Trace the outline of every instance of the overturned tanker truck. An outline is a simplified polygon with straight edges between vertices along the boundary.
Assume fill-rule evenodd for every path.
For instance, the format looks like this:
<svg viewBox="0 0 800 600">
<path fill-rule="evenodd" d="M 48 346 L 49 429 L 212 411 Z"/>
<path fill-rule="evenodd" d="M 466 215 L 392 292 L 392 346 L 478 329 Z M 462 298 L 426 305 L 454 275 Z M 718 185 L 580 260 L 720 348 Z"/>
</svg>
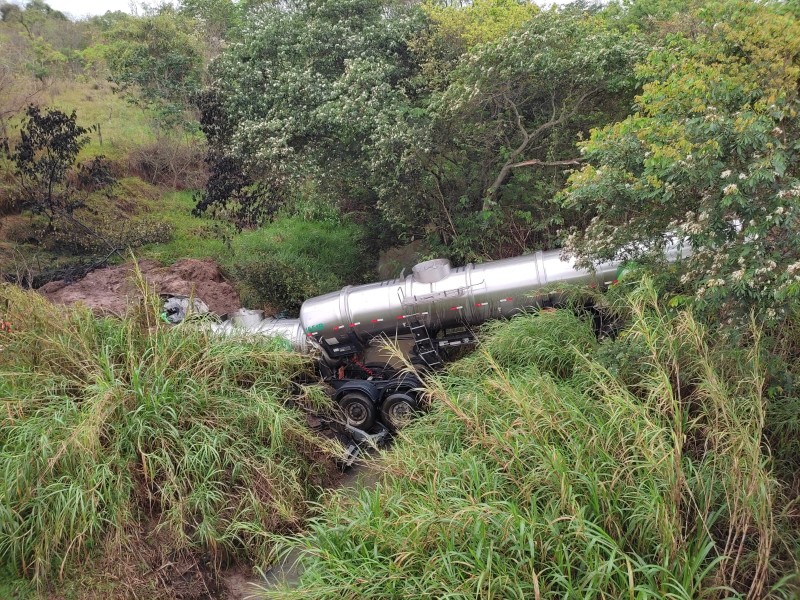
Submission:
<svg viewBox="0 0 800 600">
<path fill-rule="evenodd" d="M 299 353 L 319 352 L 319 372 L 334 389 L 334 398 L 349 426 L 366 432 L 379 422 L 394 431 L 420 410 L 417 393 L 422 384 L 414 374 L 393 369 L 385 363 L 364 362 L 364 354 L 376 340 L 405 339 L 410 346 L 409 360 L 419 370 L 436 369 L 442 365 L 442 355 L 446 349 L 475 342 L 472 327 L 497 318 L 508 318 L 523 311 L 556 305 L 564 298 L 553 290 L 553 284 L 579 284 L 603 287 L 613 282 L 621 265 L 618 261 L 599 264 L 592 271 L 576 268 L 573 260 L 562 260 L 561 251 L 557 249 L 491 262 L 455 267 L 446 259 L 429 260 L 415 265 L 410 276 L 358 286 L 348 286 L 339 291 L 305 300 L 298 319 L 268 318 L 244 325 L 247 332 L 286 338 Z M 665 249 L 665 259 L 672 261 L 689 254 L 689 244 L 671 243 Z M 237 326 L 227 322 L 214 326 L 220 333 L 231 332 Z"/>
</svg>

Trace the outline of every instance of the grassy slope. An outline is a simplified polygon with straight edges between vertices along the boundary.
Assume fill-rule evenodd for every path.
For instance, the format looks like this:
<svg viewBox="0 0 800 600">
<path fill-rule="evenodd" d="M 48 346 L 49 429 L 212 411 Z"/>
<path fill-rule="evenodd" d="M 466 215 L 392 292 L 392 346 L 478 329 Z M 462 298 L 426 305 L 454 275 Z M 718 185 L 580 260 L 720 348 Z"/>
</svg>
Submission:
<svg viewBox="0 0 800 600">
<path fill-rule="evenodd" d="M 136 251 L 137 256 L 159 260 L 167 265 L 183 258 L 202 258 L 211 257 L 224 264 L 231 256 L 230 246 L 224 241 L 224 236 L 227 232 L 219 222 L 211 219 L 192 216 L 191 212 L 195 205 L 190 191 L 168 192 L 158 199 L 148 203 L 150 217 L 169 224 L 173 230 L 173 239 L 169 242 L 147 245 Z"/>
<path fill-rule="evenodd" d="M 79 124 L 85 127 L 98 125 L 100 129 L 91 133 L 89 142 L 79 154 L 79 162 L 102 154 L 123 165 L 130 151 L 156 140 L 150 120 L 144 112 L 111 91 L 111 85 L 102 79 L 80 78 L 72 81 L 56 80 L 52 86 L 37 97 L 37 101 L 48 107 L 68 112 L 76 110 Z M 210 239 L 202 230 L 211 221 L 191 217 L 191 193 L 177 193 L 150 186 L 135 177 L 123 178 L 117 189 L 117 209 L 111 210 L 110 215 L 119 210 L 129 215 L 146 214 L 150 219 L 171 224 L 175 233 L 174 242 L 153 246 L 145 255 L 171 262 L 186 257 L 221 256 L 224 252 L 222 241 Z M 52 269 L 78 262 L 82 257 L 29 244 L 14 242 L 8 239 L 13 233 L 12 229 L 23 230 L 28 222 L 27 216 L 0 217 L 0 272 Z M 12 121 L 12 131 L 20 123 Z"/>
<path fill-rule="evenodd" d="M 653 298 L 646 290 L 633 305 L 634 321 L 630 331 L 617 343 L 598 346 L 588 326 L 567 312 L 545 313 L 492 325 L 482 348 L 431 382 L 432 408 L 378 463 L 386 475 L 375 490 L 364 490 L 354 499 L 335 492 L 304 536 L 284 540 L 284 549 L 301 549 L 305 571 L 299 589 L 268 592 L 268 598 L 668 598 L 793 596 L 799 590 L 780 578 L 791 573 L 797 586 L 798 532 L 785 508 L 789 490 L 773 474 L 768 450 L 761 445 L 764 425 L 763 367 L 756 349 L 740 353 L 708 346 L 709 336 L 687 313 L 661 315 Z"/>
<path fill-rule="evenodd" d="M 267 534 L 294 529 L 301 523 L 326 474 L 330 446 L 308 430 L 296 405 L 325 402 L 320 390 L 293 391 L 291 379 L 308 369 L 307 359 L 260 341 L 210 340 L 207 334 L 191 326 L 169 329 L 159 323 L 154 309 L 136 309 L 126 320 L 96 319 L 87 311 L 53 306 L 31 293 L 5 285 L 0 288 L 0 312 L 13 325 L 12 333 L 0 333 L 0 396 L 3 400 L 0 428 L 0 563 L 41 581 L 50 581 L 63 570 L 70 576 L 81 575 L 74 568 L 88 559 L 97 559 L 114 573 L 114 558 L 134 557 L 153 539 L 165 558 L 205 553 L 214 565 L 240 560 L 263 565 L 270 551 Z M 17 584 L 6 575 L 5 592 Z"/>
<path fill-rule="evenodd" d="M 149 118 L 141 109 L 134 106 L 112 91 L 111 84 L 105 80 L 81 79 L 71 81 L 57 81 L 42 99 L 47 106 L 67 112 L 76 111 L 79 124 L 85 127 L 99 126 L 99 132 L 92 132 L 89 144 L 83 148 L 79 160 L 104 155 L 113 160 L 122 159 L 131 148 L 151 142 L 155 139 Z"/>
</svg>

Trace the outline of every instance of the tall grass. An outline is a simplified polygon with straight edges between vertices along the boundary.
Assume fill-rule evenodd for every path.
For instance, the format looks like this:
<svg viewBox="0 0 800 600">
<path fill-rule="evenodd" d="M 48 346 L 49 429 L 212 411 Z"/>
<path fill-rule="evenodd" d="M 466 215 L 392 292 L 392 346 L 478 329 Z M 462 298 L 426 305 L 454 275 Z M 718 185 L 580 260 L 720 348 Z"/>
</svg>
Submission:
<svg viewBox="0 0 800 600">
<path fill-rule="evenodd" d="M 331 493 L 320 515 L 312 519 L 305 534 L 281 539 L 283 551 L 299 549 L 304 570 L 299 587 L 264 592 L 268 598 L 738 598 L 797 597 L 797 559 L 785 550 L 797 542 L 799 530 L 783 509 L 786 490 L 771 472 L 769 450 L 764 445 L 764 383 L 760 341 L 755 329 L 749 346 L 738 352 L 713 344 L 713 337 L 687 312 L 665 313 L 647 284 L 629 298 L 630 326 L 620 341 L 597 343 L 588 325 L 566 311 L 524 316 L 492 326 L 479 350 L 430 382 L 431 412 L 409 428 L 378 464 L 384 475 L 377 487 L 349 499 L 347 493 Z M 625 379 L 610 373 L 608 343 L 637 358 L 638 364 L 625 364 Z"/>
<path fill-rule="evenodd" d="M 50 580 L 96 552 L 111 556 L 129 554 L 136 534 L 156 535 L 166 555 L 204 551 L 216 565 L 236 560 L 265 561 L 270 549 L 268 534 L 294 530 L 306 517 L 307 505 L 326 475 L 327 458 L 334 448 L 309 432 L 299 405 L 320 400 L 291 382 L 310 367 L 307 359 L 269 342 L 212 339 L 203 331 L 182 326 L 171 328 L 158 321 L 156 300 L 136 308 L 124 320 L 95 318 L 87 309 L 53 306 L 35 294 L 4 285 L 0 289 L 0 316 L 12 325 L 12 332 L 0 334 L 0 562 L 41 581 Z"/>
</svg>

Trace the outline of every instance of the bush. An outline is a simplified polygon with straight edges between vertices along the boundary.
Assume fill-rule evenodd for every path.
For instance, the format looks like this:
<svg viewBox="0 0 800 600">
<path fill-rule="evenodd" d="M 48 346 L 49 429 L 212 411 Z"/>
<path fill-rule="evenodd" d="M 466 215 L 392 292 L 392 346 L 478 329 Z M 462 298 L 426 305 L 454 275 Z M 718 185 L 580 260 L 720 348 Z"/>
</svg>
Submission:
<svg viewBox="0 0 800 600">
<path fill-rule="evenodd" d="M 364 234 L 361 228 L 353 224 L 329 221 L 321 222 L 306 221 L 298 217 L 283 217 L 258 230 L 243 233 L 233 239 L 233 257 L 227 269 L 240 284 L 242 299 L 244 305 L 265 306 L 278 310 L 296 311 L 307 298 L 333 291 L 346 285 L 359 283 L 371 274 L 375 259 L 367 256 L 363 248 Z"/>
<path fill-rule="evenodd" d="M 171 225 L 149 216 L 129 217 L 115 215 L 112 211 L 105 210 L 100 212 L 77 211 L 81 224 L 68 220 L 56 220 L 55 229 L 44 245 L 52 250 L 67 251 L 80 254 L 108 253 L 112 247 L 122 251 L 127 249 L 136 248 L 149 243 L 166 243 L 172 239 L 173 229 Z M 102 232 L 98 235 L 87 235 L 86 227 L 93 231 Z"/>
<path fill-rule="evenodd" d="M 208 176 L 206 167 L 204 163 L 205 151 L 204 143 L 199 139 L 187 136 L 180 137 L 174 136 L 161 136 L 153 142 L 137 146 L 127 151 L 126 172 L 136 176 L 153 185 L 162 185 L 177 190 L 204 188 Z"/>
</svg>

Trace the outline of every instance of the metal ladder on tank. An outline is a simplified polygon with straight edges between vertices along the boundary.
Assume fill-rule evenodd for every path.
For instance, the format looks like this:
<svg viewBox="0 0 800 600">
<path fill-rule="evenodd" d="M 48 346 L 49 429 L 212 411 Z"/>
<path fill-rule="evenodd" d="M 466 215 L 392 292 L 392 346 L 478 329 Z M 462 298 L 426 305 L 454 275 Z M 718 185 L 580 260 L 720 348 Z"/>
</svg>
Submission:
<svg viewBox="0 0 800 600">
<path fill-rule="evenodd" d="M 436 346 L 436 342 L 432 339 L 429 331 L 423 320 L 416 315 L 410 315 L 407 319 L 408 325 L 414 337 L 417 354 L 429 369 L 436 369 L 443 366 L 443 362 Z"/>
</svg>

